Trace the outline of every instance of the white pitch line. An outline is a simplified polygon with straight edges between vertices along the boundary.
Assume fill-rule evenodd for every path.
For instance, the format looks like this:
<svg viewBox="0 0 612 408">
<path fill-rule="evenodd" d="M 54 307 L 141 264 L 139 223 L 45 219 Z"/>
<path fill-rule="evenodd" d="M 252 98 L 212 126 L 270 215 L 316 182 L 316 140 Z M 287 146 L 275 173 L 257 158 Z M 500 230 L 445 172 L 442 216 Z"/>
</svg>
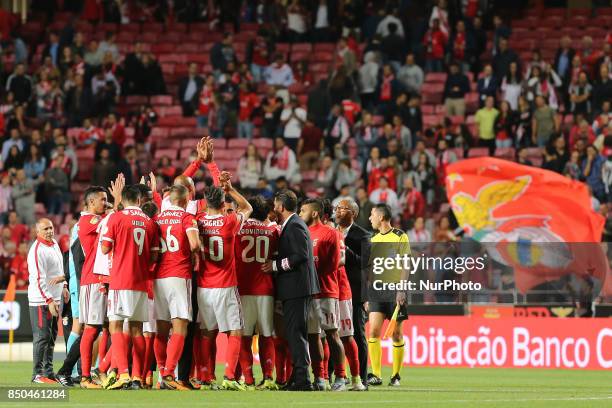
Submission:
<svg viewBox="0 0 612 408">
<path fill-rule="evenodd" d="M 599 401 L 612 400 L 612 395 L 608 396 L 596 397 L 578 397 L 556 398 L 538 398 L 488 399 L 470 400 L 466 399 L 444 400 L 431 400 L 414 402 L 415 405 L 424 404 L 473 403 L 525 402 L 536 402 L 540 401 L 551 402 L 576 401 Z M 197 406 L 218 405 L 223 405 L 240 406 L 247 405 L 251 406 L 264 405 L 269 406 L 269 402 L 263 403 L 259 403 L 251 401 L 225 401 L 221 402 L 217 401 L 208 401 L 204 399 L 201 401 L 195 401 Z M 331 400 L 326 401 L 315 401 L 293 402 L 294 405 L 323 406 L 329 406 Z M 79 403 L 69 403 L 69 407 L 108 407 L 108 403 L 103 404 Z M 372 405 L 372 400 L 356 400 L 352 401 L 346 400 L 339 400 L 342 404 Z M 408 399 L 394 399 L 392 400 L 376 400 L 376 403 L 392 404 L 393 403 L 404 403 Z M 126 406 L 130 404 L 125 404 L 117 403 L 115 400 L 112 404 L 118 406 Z"/>
</svg>

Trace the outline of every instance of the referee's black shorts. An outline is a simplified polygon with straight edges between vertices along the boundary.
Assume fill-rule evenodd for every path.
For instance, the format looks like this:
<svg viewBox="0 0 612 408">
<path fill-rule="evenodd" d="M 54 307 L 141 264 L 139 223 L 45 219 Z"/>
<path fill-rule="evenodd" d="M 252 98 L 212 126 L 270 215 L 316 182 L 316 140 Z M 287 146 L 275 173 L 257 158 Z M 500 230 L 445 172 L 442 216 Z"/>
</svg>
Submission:
<svg viewBox="0 0 612 408">
<path fill-rule="evenodd" d="M 386 319 L 391 319 L 395 310 L 397 302 L 381 302 L 369 301 L 368 306 L 369 312 L 376 312 L 383 313 Z M 408 319 L 407 304 L 405 303 L 401 305 L 398 312 L 397 321 L 400 322 Z"/>
</svg>

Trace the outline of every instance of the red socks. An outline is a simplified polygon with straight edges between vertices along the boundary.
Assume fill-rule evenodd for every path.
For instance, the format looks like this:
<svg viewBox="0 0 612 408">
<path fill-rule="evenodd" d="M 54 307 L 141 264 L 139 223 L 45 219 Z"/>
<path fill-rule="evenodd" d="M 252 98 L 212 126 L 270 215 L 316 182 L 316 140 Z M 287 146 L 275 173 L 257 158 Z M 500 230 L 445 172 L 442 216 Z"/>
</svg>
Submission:
<svg viewBox="0 0 612 408">
<path fill-rule="evenodd" d="M 146 347 L 144 337 L 141 335 L 132 338 L 133 345 L 132 356 L 132 378 L 140 378 L 142 381 L 142 376 L 144 367 L 145 359 L 145 353 Z"/>
<path fill-rule="evenodd" d="M 342 340 L 344 346 L 346 357 L 348 361 L 350 369 L 351 376 L 356 377 L 354 376 L 359 376 L 359 368 L 358 348 L 356 342 L 353 337 L 343 337 Z"/>
<path fill-rule="evenodd" d="M 128 365 L 128 359 L 127 344 L 123 333 L 119 332 L 111 335 L 111 339 L 113 346 L 113 357 L 116 362 L 119 374 L 129 374 Z"/>
<path fill-rule="evenodd" d="M 239 365 L 245 378 L 245 382 L 250 385 L 254 383 L 253 371 L 252 368 L 253 364 L 252 343 L 252 337 L 248 336 L 243 336 L 241 339 L 241 345 L 239 357 L 240 365 Z"/>
<path fill-rule="evenodd" d="M 266 337 L 259 335 L 259 353 L 260 361 L 262 368 L 264 378 L 272 378 L 273 374 L 275 359 L 275 346 L 274 341 L 272 337 Z"/>
<path fill-rule="evenodd" d="M 167 336 L 161 336 L 159 334 L 155 336 L 154 345 L 154 352 L 159 371 L 162 376 L 167 375 L 165 370 L 166 366 L 167 352 L 168 340 Z"/>
<path fill-rule="evenodd" d="M 103 361 L 104 358 L 107 352 L 107 349 L 109 337 L 109 330 L 107 329 L 102 329 L 102 332 L 99 340 L 98 347 L 98 360 L 99 362 Z"/>
<path fill-rule="evenodd" d="M 214 377 L 214 368 L 211 364 L 213 357 L 211 354 L 213 349 L 212 344 L 217 340 L 214 338 L 210 338 L 203 335 L 201 339 L 201 360 L 200 369 L 202 381 L 207 382 L 211 382 Z"/>
<path fill-rule="evenodd" d="M 184 345 L 185 340 L 185 336 L 177 334 L 172 334 L 168 343 L 166 364 L 165 375 L 173 375 L 175 369 L 182 353 Z"/>
<path fill-rule="evenodd" d="M 81 338 L 80 347 L 81 363 L 82 377 L 90 377 L 91 373 L 92 350 L 93 344 L 97 335 L 97 328 L 91 327 L 85 327 L 83 334 Z"/>
<path fill-rule="evenodd" d="M 99 363 L 98 367 L 100 372 L 105 373 L 107 372 L 111 365 L 113 352 L 113 345 L 111 342 L 111 345 L 105 355 L 103 359 L 99 361 Z"/>
<path fill-rule="evenodd" d="M 228 335 L 228 340 L 226 352 L 226 362 L 225 375 L 229 380 L 234 380 L 235 369 L 239 359 L 241 344 L 241 337 Z"/>
<path fill-rule="evenodd" d="M 330 355 L 329 343 L 326 341 L 322 341 L 323 349 L 323 378 L 328 379 L 329 379 L 329 375 L 328 371 Z"/>
<path fill-rule="evenodd" d="M 144 337 L 145 343 L 145 357 L 143 371 L 145 378 L 152 374 L 151 368 L 153 360 L 154 354 L 154 341 L 156 336 L 155 333 L 149 333 L 150 335 Z"/>
</svg>

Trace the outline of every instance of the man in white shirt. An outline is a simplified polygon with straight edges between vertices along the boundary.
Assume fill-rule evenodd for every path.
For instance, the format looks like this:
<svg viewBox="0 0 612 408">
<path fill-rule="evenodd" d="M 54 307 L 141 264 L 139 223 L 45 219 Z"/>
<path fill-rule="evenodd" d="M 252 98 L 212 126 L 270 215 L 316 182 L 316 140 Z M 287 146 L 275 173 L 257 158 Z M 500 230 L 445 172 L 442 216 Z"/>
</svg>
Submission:
<svg viewBox="0 0 612 408">
<path fill-rule="evenodd" d="M 280 120 L 284 126 L 283 135 L 285 139 L 285 143 L 295 152 L 303 128 L 307 118 L 307 113 L 305 109 L 299 106 L 297 98 L 292 94 L 290 101 L 282 111 Z"/>
<path fill-rule="evenodd" d="M 264 78 L 267 84 L 279 87 L 286 88 L 294 83 L 294 79 L 292 69 L 289 65 L 284 62 L 284 55 L 280 53 L 275 56 L 275 60 L 272 64 L 265 68 L 264 73 Z"/>
<path fill-rule="evenodd" d="M 380 22 L 377 27 L 376 33 L 382 36 L 383 38 L 389 35 L 389 29 L 388 27 L 390 23 L 395 23 L 397 26 L 397 30 L 396 34 L 404 39 L 405 36 L 402 22 L 399 18 L 395 16 L 392 12 L 388 12 L 386 16 Z"/>
<path fill-rule="evenodd" d="M 30 318 L 33 336 L 33 368 L 32 383 L 55 383 L 55 377 L 53 371 L 53 353 L 58 327 L 58 320 L 61 315 L 62 305 L 69 300 L 69 293 L 65 279 L 62 254 L 58 244 L 54 238 L 54 228 L 52 223 L 49 219 L 43 218 L 38 221 L 36 225 L 37 237 L 30 249 L 27 260 L 29 276 L 28 297 Z"/>
<path fill-rule="evenodd" d="M 391 209 L 394 218 L 400 214 L 400 210 L 399 201 L 396 192 L 389 188 L 388 187 L 388 181 L 386 177 L 381 177 L 379 183 L 379 188 L 372 191 L 369 198 L 372 203 L 377 204 L 387 204 Z"/>
</svg>

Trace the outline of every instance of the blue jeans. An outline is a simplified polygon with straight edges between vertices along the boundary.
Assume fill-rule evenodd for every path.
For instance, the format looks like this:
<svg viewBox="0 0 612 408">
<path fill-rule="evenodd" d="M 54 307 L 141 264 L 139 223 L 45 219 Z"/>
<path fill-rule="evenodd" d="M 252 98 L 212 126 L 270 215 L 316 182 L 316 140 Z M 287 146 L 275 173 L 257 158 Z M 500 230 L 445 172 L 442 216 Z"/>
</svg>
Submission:
<svg viewBox="0 0 612 408">
<path fill-rule="evenodd" d="M 444 68 L 442 59 L 427 59 L 426 62 L 426 72 L 443 72 Z"/>
<path fill-rule="evenodd" d="M 254 126 L 252 122 L 248 121 L 238 121 L 238 138 L 246 138 L 246 139 L 250 140 L 252 139 Z"/>
<path fill-rule="evenodd" d="M 508 138 L 509 139 L 501 140 L 496 140 L 496 148 L 508 148 L 512 147 L 512 139 Z"/>
<path fill-rule="evenodd" d="M 48 214 L 57 215 L 61 214 L 62 210 L 63 198 L 63 194 L 59 193 L 55 193 L 57 194 L 52 194 L 48 196 L 47 203 L 47 210 Z"/>
<path fill-rule="evenodd" d="M 197 118 L 197 127 L 200 128 L 204 128 L 208 126 L 208 116 L 206 115 L 198 115 Z"/>
<path fill-rule="evenodd" d="M 251 73 L 253 76 L 254 82 L 258 83 L 263 81 L 263 76 L 265 67 L 252 63 L 250 67 Z"/>
</svg>

